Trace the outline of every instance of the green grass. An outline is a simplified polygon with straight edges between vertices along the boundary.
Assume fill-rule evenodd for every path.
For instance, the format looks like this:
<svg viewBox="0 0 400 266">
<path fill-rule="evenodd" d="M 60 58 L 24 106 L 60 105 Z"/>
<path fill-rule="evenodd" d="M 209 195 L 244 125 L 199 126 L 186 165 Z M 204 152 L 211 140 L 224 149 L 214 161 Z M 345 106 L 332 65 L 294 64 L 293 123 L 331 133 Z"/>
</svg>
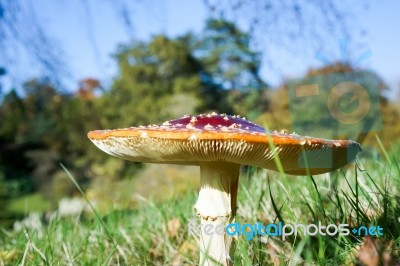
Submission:
<svg viewBox="0 0 400 266">
<path fill-rule="evenodd" d="M 50 219 L 43 219 L 39 229 L 26 228 L 18 232 L 10 229 L 1 229 L 0 234 L 0 264 L 11 265 L 135 265 L 195 265 L 198 261 L 197 238 L 188 235 L 187 226 L 190 219 L 197 219 L 192 208 L 196 200 L 197 191 L 190 191 L 182 196 L 160 203 L 149 201 L 140 204 L 134 209 L 111 210 L 107 215 L 100 215 L 92 209 L 74 217 L 54 217 Z M 292 224 L 298 223 L 305 224 L 331 224 L 348 223 L 350 227 L 378 225 L 384 228 L 383 236 L 374 241 L 382 246 L 381 254 L 386 252 L 394 258 L 399 256 L 400 234 L 400 174 L 399 161 L 396 156 L 387 153 L 383 160 L 361 162 L 346 170 L 341 170 L 331 175 L 323 175 L 311 177 L 294 177 L 252 168 L 241 174 L 238 199 L 239 203 L 237 221 L 243 224 L 248 223 L 253 224 L 259 221 L 264 224 L 281 222 Z M 299 234 L 283 241 L 278 237 L 264 237 L 258 236 L 248 241 L 241 235 L 237 241 L 234 262 L 238 265 L 271 265 L 273 260 L 277 265 L 340 265 L 356 262 L 357 248 L 364 245 L 365 238 L 351 234 L 347 236 L 306 236 Z"/>
</svg>

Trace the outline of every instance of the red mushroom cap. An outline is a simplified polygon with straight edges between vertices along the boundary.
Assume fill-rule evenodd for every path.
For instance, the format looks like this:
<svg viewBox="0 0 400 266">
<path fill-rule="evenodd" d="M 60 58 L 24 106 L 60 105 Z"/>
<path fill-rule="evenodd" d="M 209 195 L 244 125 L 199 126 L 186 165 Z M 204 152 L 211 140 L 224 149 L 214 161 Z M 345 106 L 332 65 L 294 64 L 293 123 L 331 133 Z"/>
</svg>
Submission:
<svg viewBox="0 0 400 266">
<path fill-rule="evenodd" d="M 143 126 L 111 130 L 98 130 L 89 132 L 88 137 L 93 143 L 106 153 L 125 159 L 139 162 L 162 163 L 189 164 L 197 165 L 205 161 L 220 161 L 251 165 L 274 170 L 278 170 L 273 156 L 278 155 L 285 172 L 289 174 L 304 175 L 325 173 L 341 167 L 354 160 L 357 154 L 361 149 L 358 143 L 347 140 L 331 140 L 302 136 L 295 134 L 289 134 L 284 131 L 279 132 L 275 131 L 266 133 L 264 128 L 238 116 L 222 115 L 214 113 L 205 115 L 192 116 L 188 115 L 178 119 L 167 121 L 160 125 Z"/>
</svg>

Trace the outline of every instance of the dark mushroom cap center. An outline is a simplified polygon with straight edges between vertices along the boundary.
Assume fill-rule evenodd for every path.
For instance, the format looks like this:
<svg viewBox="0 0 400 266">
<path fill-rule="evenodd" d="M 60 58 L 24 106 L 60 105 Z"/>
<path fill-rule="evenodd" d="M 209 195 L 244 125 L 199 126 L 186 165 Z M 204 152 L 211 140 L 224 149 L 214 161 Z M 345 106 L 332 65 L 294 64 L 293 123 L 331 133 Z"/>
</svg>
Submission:
<svg viewBox="0 0 400 266">
<path fill-rule="evenodd" d="M 222 114 L 218 114 L 214 113 L 212 114 L 193 116 L 184 116 L 184 117 L 168 121 L 163 124 L 169 126 L 173 128 L 180 129 L 189 128 L 203 130 L 223 130 L 224 128 L 235 129 L 240 129 L 245 131 L 261 133 L 265 133 L 265 129 L 258 125 L 248 121 L 243 118 L 239 116 L 233 116 Z"/>
</svg>

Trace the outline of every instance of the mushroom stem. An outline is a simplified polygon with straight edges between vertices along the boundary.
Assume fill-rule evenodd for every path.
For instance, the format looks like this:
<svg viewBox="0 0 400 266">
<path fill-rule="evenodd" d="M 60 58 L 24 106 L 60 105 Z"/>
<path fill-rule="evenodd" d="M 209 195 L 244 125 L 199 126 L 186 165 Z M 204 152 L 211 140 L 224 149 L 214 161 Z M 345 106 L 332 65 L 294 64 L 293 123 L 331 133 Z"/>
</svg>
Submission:
<svg viewBox="0 0 400 266">
<path fill-rule="evenodd" d="M 222 162 L 205 162 L 200 165 L 200 173 L 201 177 L 199 197 L 195 205 L 196 212 L 201 218 L 200 243 L 200 265 L 232 265 L 231 254 L 231 250 L 232 238 L 225 233 L 225 229 L 228 224 L 235 222 L 236 211 L 237 207 L 237 194 L 240 165 L 232 163 Z"/>
</svg>

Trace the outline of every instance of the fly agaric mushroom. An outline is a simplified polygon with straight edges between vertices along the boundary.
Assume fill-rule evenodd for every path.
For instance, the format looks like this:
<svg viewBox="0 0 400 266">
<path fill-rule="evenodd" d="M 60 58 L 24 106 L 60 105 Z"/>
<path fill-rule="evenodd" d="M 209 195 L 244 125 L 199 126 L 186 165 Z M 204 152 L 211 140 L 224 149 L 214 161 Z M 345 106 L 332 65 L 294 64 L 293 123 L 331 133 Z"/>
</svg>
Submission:
<svg viewBox="0 0 400 266">
<path fill-rule="evenodd" d="M 237 194 L 240 165 L 251 165 L 268 169 L 278 170 L 273 157 L 279 156 L 284 172 L 292 175 L 322 174 L 339 168 L 354 160 L 357 154 L 361 149 L 358 143 L 347 140 L 328 140 L 291 134 L 284 131 L 266 132 L 264 128 L 238 116 L 221 115 L 213 113 L 205 115 L 191 116 L 187 115 L 178 119 L 167 121 L 160 125 L 142 126 L 111 130 L 98 130 L 89 132 L 88 137 L 97 147 L 107 153 L 120 158 L 137 162 L 194 165 L 200 166 L 201 186 L 197 202 L 194 207 L 201 218 L 202 228 L 209 223 L 215 227 L 221 224 L 225 226 L 234 222 L 237 208 Z M 209 235 L 202 232 L 200 239 L 200 265 L 230 265 L 230 249 L 232 238 L 222 234 Z"/>
</svg>

